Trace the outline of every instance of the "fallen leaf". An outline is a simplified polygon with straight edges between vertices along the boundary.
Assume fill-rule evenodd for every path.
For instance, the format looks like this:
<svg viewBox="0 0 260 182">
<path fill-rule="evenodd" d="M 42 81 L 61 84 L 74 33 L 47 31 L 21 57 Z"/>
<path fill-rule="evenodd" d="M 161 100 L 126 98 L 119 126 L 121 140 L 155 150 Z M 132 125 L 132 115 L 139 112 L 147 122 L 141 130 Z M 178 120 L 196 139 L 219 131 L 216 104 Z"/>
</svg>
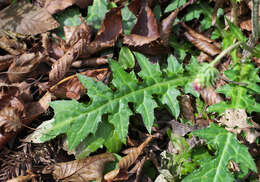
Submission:
<svg viewBox="0 0 260 182">
<path fill-rule="evenodd" d="M 7 69 L 11 64 L 13 60 L 14 56 L 12 55 L 3 55 L 5 56 L 0 56 L 0 71 L 3 71 Z"/>
<path fill-rule="evenodd" d="M 260 132 L 256 132 L 258 131 L 254 130 L 254 126 L 248 124 L 248 117 L 246 111 L 243 109 L 227 109 L 224 114 L 218 121 L 219 122 L 225 125 L 227 130 L 237 134 L 241 133 L 241 131 L 244 131 L 246 136 L 246 140 L 250 143 L 251 143 L 255 142 L 256 138 L 260 136 Z"/>
<path fill-rule="evenodd" d="M 117 165 L 118 168 L 114 170 L 111 171 L 104 176 L 104 179 L 108 181 L 112 181 L 116 178 L 117 178 L 121 171 L 127 170 L 136 160 L 138 157 L 143 151 L 143 150 L 153 138 L 152 134 L 151 136 L 150 134 L 143 143 L 139 146 L 135 148 L 132 148 L 130 153 L 127 155 L 121 158 Z"/>
<path fill-rule="evenodd" d="M 194 110 L 191 103 L 191 98 L 187 95 L 182 95 L 180 98 L 180 107 L 181 113 L 184 117 L 186 119 L 193 122 L 193 123 L 195 122 L 194 111 Z"/>
<path fill-rule="evenodd" d="M 88 46 L 84 47 L 84 51 L 81 57 L 88 57 L 93 54 L 107 48 L 114 46 L 115 43 L 118 37 L 122 32 L 122 24 L 121 9 L 119 8 L 113 8 L 106 14 L 101 26 L 95 38 Z"/>
<path fill-rule="evenodd" d="M 195 46 L 202 51 L 210 55 L 210 56 L 214 56 L 218 55 L 221 51 L 220 49 L 214 41 L 206 37 L 205 36 L 194 31 L 186 25 L 184 24 L 186 23 L 181 23 L 181 25 L 188 31 L 184 33 L 185 37 Z"/>
<path fill-rule="evenodd" d="M 201 96 L 206 104 L 208 105 L 212 105 L 220 102 L 223 101 L 222 97 L 218 94 L 214 88 L 210 87 L 206 88 L 203 88 L 200 92 Z"/>
<path fill-rule="evenodd" d="M 101 154 L 93 156 L 88 157 L 84 159 L 71 161 L 69 162 L 58 163 L 50 167 L 46 167 L 43 171 L 44 174 L 46 170 L 48 173 L 50 169 L 52 170 L 52 174 L 55 179 L 57 180 L 61 180 L 65 182 L 85 182 L 93 180 L 102 180 L 103 178 L 103 174 L 104 164 L 115 160 L 115 156 L 113 154 L 107 153 L 103 153 L 105 154 Z"/>
<path fill-rule="evenodd" d="M 0 28 L 1 28 L 5 30 L 10 30 L 18 33 L 35 35 L 41 33 L 57 28 L 59 24 L 45 9 L 35 6 L 29 3 L 13 3 L 1 11 L 0 12 Z M 1 31 L 0 34 L 1 36 Z"/>
<path fill-rule="evenodd" d="M 76 74 L 66 78 L 55 85 L 51 89 L 52 92 L 54 92 L 54 95 L 59 98 L 68 98 L 78 100 L 81 96 L 85 94 L 86 90 L 85 88 L 78 79 L 76 75 Z M 103 69 L 89 70 L 79 73 L 89 77 L 93 77 L 94 79 L 99 81 L 103 81 L 107 75 L 108 71 L 107 67 Z"/>
<path fill-rule="evenodd" d="M 160 27 L 160 39 L 161 39 L 164 46 L 168 46 L 169 39 L 171 34 L 172 27 L 175 19 L 177 16 L 179 12 L 179 9 L 178 9 L 174 11 L 169 15 L 169 16 L 162 20 Z"/>
<path fill-rule="evenodd" d="M 72 67 L 76 68 L 80 68 L 88 66 L 93 67 L 94 67 L 106 64 L 108 63 L 108 59 L 107 58 L 99 57 L 97 58 L 91 58 L 84 60 L 79 60 L 75 61 L 72 63 Z"/>
<path fill-rule="evenodd" d="M 38 54 L 34 53 L 25 53 L 23 54 L 13 61 L 8 70 L 8 78 L 12 83 L 16 82 L 20 82 L 24 80 L 31 72 L 35 70 L 41 61 L 43 60 L 44 56 L 39 52 Z"/>
<path fill-rule="evenodd" d="M 147 44 L 159 38 L 160 36 L 159 30 L 158 27 L 156 20 L 152 11 L 148 5 L 148 3 L 145 3 L 145 4 L 140 11 L 137 21 L 137 22 L 133 28 L 130 35 L 125 35 L 123 39 L 123 43 L 132 46 L 141 46 L 145 44 Z"/>
<path fill-rule="evenodd" d="M 6 182 L 26 182 L 31 180 L 35 175 L 28 175 L 24 176 L 19 176 L 15 178 L 9 180 Z"/>
<path fill-rule="evenodd" d="M 0 39 L 0 48 L 4 50 L 12 55 L 18 55 L 22 53 L 23 51 L 24 53 L 24 46 L 19 43 L 15 40 L 13 40 L 9 38 L 5 35 L 3 35 Z M 1 32 L 0 30 L 0 34 L 1 36 Z"/>
</svg>

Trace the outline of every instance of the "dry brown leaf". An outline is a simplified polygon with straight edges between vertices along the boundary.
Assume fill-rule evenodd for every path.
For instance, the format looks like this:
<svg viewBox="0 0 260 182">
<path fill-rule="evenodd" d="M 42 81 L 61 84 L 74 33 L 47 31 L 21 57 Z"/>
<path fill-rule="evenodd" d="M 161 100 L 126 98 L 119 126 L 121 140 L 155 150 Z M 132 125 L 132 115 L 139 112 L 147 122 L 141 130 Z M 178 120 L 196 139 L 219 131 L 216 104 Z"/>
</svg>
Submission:
<svg viewBox="0 0 260 182">
<path fill-rule="evenodd" d="M 52 68 L 49 74 L 49 84 L 52 85 L 63 79 L 65 75 L 69 70 L 71 66 L 72 62 L 76 60 L 82 52 L 83 46 L 87 45 L 86 44 L 86 42 L 84 39 L 80 39 L 77 43 L 66 52 L 65 55 L 55 62 L 52 66 Z"/>
<path fill-rule="evenodd" d="M 5 35 L 3 35 L 0 39 L 0 48 L 1 48 L 12 55 L 18 55 L 22 53 L 23 51 L 24 53 L 25 47 L 22 45 L 24 44 L 21 44 L 15 40 L 11 39 L 10 39 Z M 1 36 L 1 32 L 0 30 L 0 34 Z"/>
<path fill-rule="evenodd" d="M 255 142 L 256 138 L 260 136 L 260 133 L 255 130 L 254 131 L 254 126 L 249 125 L 248 122 L 248 117 L 246 111 L 243 109 L 227 109 L 222 117 L 217 121 L 225 125 L 227 130 L 237 134 L 241 133 L 241 131 L 244 131 L 246 135 L 246 140 L 250 143 L 251 143 Z"/>
<path fill-rule="evenodd" d="M 187 95 L 182 95 L 180 98 L 180 109 L 182 114 L 184 118 L 188 120 L 193 122 L 193 123 L 195 122 L 194 111 L 194 110 L 191 104 L 191 98 Z"/>
<path fill-rule="evenodd" d="M 93 156 L 88 157 L 84 159 L 71 161 L 69 162 L 58 163 L 52 166 L 51 167 L 52 173 L 53 177 L 57 180 L 61 180 L 65 182 L 85 182 L 93 180 L 102 180 L 103 178 L 103 174 L 104 164 L 115 160 L 115 156 L 113 154 L 109 153 L 103 153 L 105 154 L 101 154 Z M 49 172 L 50 168 L 50 167 L 46 167 L 43 171 L 43 173 Z"/>
<path fill-rule="evenodd" d="M 222 97 L 218 94 L 214 88 L 210 87 L 206 88 L 205 88 L 200 91 L 201 96 L 206 104 L 209 105 L 217 104 L 218 103 L 222 101 L 223 101 Z"/>
<path fill-rule="evenodd" d="M 44 57 L 44 55 L 43 55 L 39 52 L 38 54 L 34 53 L 25 53 L 23 54 L 13 61 L 8 70 L 8 78 L 12 83 L 15 82 L 19 82 L 24 80 L 31 72 L 35 70 Z"/>
<path fill-rule="evenodd" d="M 6 182 L 26 182 L 32 180 L 33 177 L 34 179 L 35 175 L 33 174 L 28 174 L 30 175 L 23 176 L 19 176 L 15 178 L 9 180 Z"/>
<path fill-rule="evenodd" d="M 57 28 L 59 24 L 45 9 L 35 6 L 29 3 L 12 3 L 12 4 L 1 11 L 0 12 L 0 28 L 4 29 L 5 30 L 10 30 L 18 33 L 25 34 L 29 34 L 33 35 L 41 33 Z M 0 34 L 1 36 L 1 31 Z"/>
<path fill-rule="evenodd" d="M 186 23 L 181 23 L 183 27 L 188 31 L 184 33 L 185 37 L 195 46 L 202 51 L 210 55 L 210 56 L 214 56 L 218 55 L 221 51 L 221 50 L 216 43 L 212 40 L 194 31 L 186 25 L 184 24 Z"/>
<path fill-rule="evenodd" d="M 252 24 L 251 19 L 246 19 L 248 20 L 244 20 L 240 22 L 240 28 L 244 30 L 250 31 L 251 33 L 252 29 Z"/>
<path fill-rule="evenodd" d="M 72 4 L 77 4 L 79 7 L 84 9 L 85 8 L 93 1 L 91 0 L 46 0 L 44 6 L 44 7 L 50 14 L 54 14 L 67 8 L 68 7 L 74 5 Z"/>
<path fill-rule="evenodd" d="M 218 9 L 223 7 L 224 2 L 226 1 L 224 0 L 216 0 L 214 8 L 212 15 L 212 26 L 214 26 L 216 22 L 217 12 Z"/>
<path fill-rule="evenodd" d="M 3 55 L 5 56 L 0 56 L 0 71 L 3 71 L 7 69 L 11 64 L 13 60 L 14 56 L 12 55 Z"/>
<path fill-rule="evenodd" d="M 78 60 L 72 63 L 72 67 L 79 68 L 85 67 L 88 66 L 92 66 L 90 67 L 94 66 L 93 67 L 106 64 L 108 63 L 108 59 L 107 58 L 99 57 L 97 58 L 91 58 L 84 60 Z"/>
<path fill-rule="evenodd" d="M 93 54 L 107 48 L 114 46 L 115 43 L 117 39 L 122 32 L 122 24 L 121 9 L 119 8 L 113 8 L 106 14 L 101 26 L 101 27 L 98 32 L 96 37 L 95 38 L 88 46 L 84 47 L 84 51 L 81 57 L 88 57 Z"/>
<path fill-rule="evenodd" d="M 18 109 L 8 106 L 7 106 L 0 110 L 0 127 L 3 128 L 4 132 L 7 133 L 13 131 L 15 132 L 16 131 L 20 128 L 22 127 L 21 122 L 20 117 L 21 119 L 21 113 L 16 110 Z"/>
<path fill-rule="evenodd" d="M 71 77 L 66 78 L 55 85 L 51 89 L 52 92 L 54 92 L 54 95 L 59 98 L 67 98 L 74 99 L 78 100 L 86 91 L 84 87 L 78 79 L 76 75 L 69 76 Z M 108 71 L 107 67 L 103 69 L 89 70 L 79 73 L 93 78 L 98 81 L 103 81 L 107 75 Z"/>
<path fill-rule="evenodd" d="M 199 57 L 198 55 L 197 60 L 199 63 L 206 62 L 210 62 L 214 60 L 207 54 L 202 51 L 201 51 Z"/>
<path fill-rule="evenodd" d="M 86 42 L 86 44 L 88 44 L 90 40 L 92 31 L 92 28 L 87 25 L 85 21 L 81 16 L 80 18 L 82 23 L 78 26 L 73 26 L 75 27 L 69 26 L 64 26 L 64 30 L 66 39 L 66 45 L 69 47 L 73 46 L 76 43 L 81 39 L 84 38 Z"/>
<path fill-rule="evenodd" d="M 161 39 L 164 46 L 168 46 L 169 39 L 171 34 L 170 35 L 172 28 L 172 24 L 173 26 L 174 21 L 177 16 L 179 12 L 179 9 L 178 9 L 174 11 L 169 15 L 169 16 L 162 20 L 160 27 L 160 39 Z"/>
<path fill-rule="evenodd" d="M 134 148 L 131 148 L 131 152 L 127 155 L 121 158 L 117 165 L 119 167 L 116 169 L 111 171 L 104 176 L 104 179 L 108 181 L 115 181 L 113 180 L 119 176 L 116 175 L 119 175 L 121 171 L 127 170 L 136 160 L 141 153 L 142 153 L 144 148 L 146 147 L 153 137 L 152 135 L 149 135 L 147 139 L 139 146 Z"/>
<path fill-rule="evenodd" d="M 132 46 L 141 46 L 145 44 L 147 44 L 159 38 L 161 36 L 160 35 L 157 23 L 154 15 L 152 11 L 148 5 L 148 3 L 145 3 L 145 6 L 141 9 L 138 17 L 137 22 L 133 28 L 130 35 L 125 35 L 123 39 L 123 43 Z"/>
</svg>

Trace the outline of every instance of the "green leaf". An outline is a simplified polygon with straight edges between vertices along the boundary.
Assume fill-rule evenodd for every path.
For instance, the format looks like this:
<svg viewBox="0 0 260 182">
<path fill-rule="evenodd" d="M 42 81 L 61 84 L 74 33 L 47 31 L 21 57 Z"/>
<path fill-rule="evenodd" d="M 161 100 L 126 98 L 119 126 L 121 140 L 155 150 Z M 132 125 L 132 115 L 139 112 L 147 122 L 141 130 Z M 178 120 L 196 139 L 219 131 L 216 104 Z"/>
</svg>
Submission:
<svg viewBox="0 0 260 182">
<path fill-rule="evenodd" d="M 106 0 L 94 0 L 92 6 L 89 6 L 88 9 L 88 14 L 86 18 L 86 21 L 88 24 L 93 26 L 95 30 L 97 30 L 99 29 L 104 18 L 106 13 L 108 12 L 108 4 Z"/>
<path fill-rule="evenodd" d="M 247 39 L 246 38 L 243 34 L 240 28 L 234 24 L 227 18 L 225 16 L 225 20 L 228 22 L 229 28 L 234 35 L 239 41 L 246 42 Z"/>
<path fill-rule="evenodd" d="M 118 61 L 121 66 L 125 69 L 129 68 L 133 68 L 135 64 L 135 59 L 132 53 L 128 47 L 122 47 L 120 51 Z"/>
<path fill-rule="evenodd" d="M 228 165 L 231 160 L 239 164 L 241 172 L 241 174 L 246 175 L 250 169 L 251 170 L 257 173 L 257 169 L 253 159 L 245 146 L 238 142 L 235 135 L 229 132 L 213 123 L 207 128 L 200 130 L 193 131 L 192 134 L 206 140 L 209 145 L 213 145 L 217 151 L 216 151 L 214 159 L 205 161 L 201 164 L 199 169 L 186 177 L 181 182 L 206 182 L 204 181 L 211 182 L 220 182 L 235 181 L 235 179 L 231 172 L 228 169 Z"/>
<path fill-rule="evenodd" d="M 135 24 L 136 24 L 137 20 L 136 16 L 129 10 L 127 5 L 125 5 L 124 8 L 123 7 L 121 11 L 122 17 L 122 23 L 124 35 L 125 34 L 127 35 L 130 34 L 132 29 Z"/>
<path fill-rule="evenodd" d="M 150 133 L 154 120 L 154 116 L 153 111 L 157 106 L 156 100 L 154 96 L 163 102 L 172 111 L 173 115 L 177 118 L 179 114 L 179 107 L 177 97 L 180 93 L 176 88 L 179 86 L 183 86 L 189 82 L 189 77 L 179 73 L 179 75 L 173 78 L 162 74 L 159 65 L 150 63 L 146 57 L 139 53 L 134 53 L 141 68 L 141 70 L 138 74 L 143 80 L 142 82 L 138 81 L 134 73 L 126 73 L 123 69 L 117 62 L 112 60 L 109 62 L 113 75 L 112 84 L 115 86 L 113 90 L 101 82 L 94 81 L 93 79 L 79 74 L 78 77 L 82 84 L 86 87 L 88 96 L 90 97 L 90 101 L 87 105 L 78 102 L 74 100 L 70 101 L 56 101 L 50 104 L 55 113 L 55 120 L 52 128 L 48 130 L 41 140 L 49 140 L 62 133 L 66 134 L 68 141 L 68 146 L 69 150 L 74 148 L 87 137 L 95 134 L 99 127 L 103 126 L 102 116 L 108 115 L 108 122 L 112 124 L 117 135 L 121 142 L 125 143 L 128 132 L 129 118 L 133 112 L 128 106 L 129 102 L 134 104 L 133 111 L 140 113 L 144 121 L 146 128 Z"/>
<path fill-rule="evenodd" d="M 170 12 L 182 6 L 186 3 L 187 0 L 173 0 L 173 2 L 166 7 L 165 12 L 165 13 Z"/>
<path fill-rule="evenodd" d="M 237 85 L 236 86 L 226 84 L 228 85 L 225 85 L 219 89 L 217 89 L 217 92 L 220 93 L 224 94 L 228 97 L 230 97 L 231 101 L 221 102 L 217 104 L 213 105 L 212 105 L 208 108 L 208 112 L 216 112 L 221 113 L 225 112 L 226 109 L 244 109 L 248 112 L 250 113 L 254 111 L 256 112 L 260 112 L 260 104 L 256 102 L 254 98 L 248 93 L 248 89 Z"/>
<path fill-rule="evenodd" d="M 236 109 L 244 109 L 248 112 L 250 113 L 254 111 L 256 112 L 260 112 L 260 104 L 256 102 L 254 98 L 251 94 L 253 93 L 255 94 L 259 94 L 260 92 L 260 87 L 258 84 L 260 81 L 258 74 L 258 68 L 255 68 L 253 64 L 246 63 L 242 65 L 240 64 L 234 64 L 231 69 L 225 71 L 225 75 L 232 81 L 247 84 L 247 86 L 245 86 L 230 84 L 225 85 L 217 90 L 217 92 L 224 94 L 231 99 L 230 100 L 230 101 L 223 102 L 210 106 L 208 109 L 209 112 L 215 112 L 222 113 L 227 109 L 231 108 Z"/>
<path fill-rule="evenodd" d="M 168 76 L 178 76 L 176 75 L 181 74 L 185 71 L 184 70 L 182 66 L 173 55 L 169 55 L 167 60 L 168 64 L 168 66 L 166 70 L 165 70 Z"/>
</svg>

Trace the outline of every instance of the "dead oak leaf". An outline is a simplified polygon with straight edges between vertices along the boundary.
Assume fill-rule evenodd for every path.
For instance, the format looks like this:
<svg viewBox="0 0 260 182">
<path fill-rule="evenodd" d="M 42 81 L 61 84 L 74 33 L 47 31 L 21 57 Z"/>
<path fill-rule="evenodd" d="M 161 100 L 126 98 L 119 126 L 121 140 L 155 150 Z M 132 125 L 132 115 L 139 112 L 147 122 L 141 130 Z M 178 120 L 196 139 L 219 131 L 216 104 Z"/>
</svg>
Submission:
<svg viewBox="0 0 260 182">
<path fill-rule="evenodd" d="M 18 33 L 25 34 L 35 35 L 41 33 L 57 28 L 59 24 L 45 9 L 35 6 L 29 3 L 12 3 L 12 4 L 1 11 L 0 12 L 0 28 L 4 29 L 5 30 L 10 30 Z M 0 34 L 1 36 L 1 31 Z"/>
<path fill-rule="evenodd" d="M 151 9 L 148 5 L 148 3 L 145 3 L 145 4 L 140 11 L 137 21 L 137 22 L 133 28 L 130 35 L 125 35 L 123 39 L 123 43 L 132 46 L 141 46 L 145 44 L 147 44 L 159 38 L 160 36 L 159 29 L 154 15 Z"/>
<path fill-rule="evenodd" d="M 113 154 L 109 153 L 103 153 L 105 154 L 101 154 L 93 156 L 88 157 L 84 159 L 76 160 L 68 162 L 58 163 L 50 167 L 46 167 L 43 171 L 43 173 L 48 173 L 51 169 L 53 177 L 57 180 L 61 180 L 64 182 L 85 182 L 93 180 L 102 180 L 103 178 L 103 174 L 104 164 L 115 160 L 115 156 Z"/>
</svg>

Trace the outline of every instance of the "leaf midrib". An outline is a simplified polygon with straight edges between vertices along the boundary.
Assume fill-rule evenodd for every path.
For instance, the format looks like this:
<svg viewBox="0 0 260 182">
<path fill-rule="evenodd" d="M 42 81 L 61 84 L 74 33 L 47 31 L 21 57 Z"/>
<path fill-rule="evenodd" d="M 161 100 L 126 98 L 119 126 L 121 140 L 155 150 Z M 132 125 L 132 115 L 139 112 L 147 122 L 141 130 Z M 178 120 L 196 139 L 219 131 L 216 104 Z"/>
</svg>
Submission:
<svg viewBox="0 0 260 182">
<path fill-rule="evenodd" d="M 62 128 L 63 126 L 68 125 L 75 120 L 83 115 L 89 114 L 93 112 L 97 112 L 97 110 L 101 109 L 108 106 L 109 104 L 113 104 L 113 102 L 117 102 L 122 99 L 125 98 L 126 98 L 132 95 L 137 95 L 139 91 L 140 92 L 147 90 L 153 89 L 157 87 L 161 87 L 164 85 L 175 85 L 177 86 L 179 84 L 175 84 L 171 82 L 181 82 L 189 79 L 189 77 L 185 76 L 184 77 L 168 80 L 164 82 L 160 83 L 153 84 L 153 85 L 136 90 L 133 91 L 121 96 L 110 100 L 106 103 L 95 108 L 86 112 L 82 112 L 82 114 L 80 114 L 74 117 L 72 117 L 68 120 L 64 120 L 67 122 L 62 122 L 58 123 L 49 130 L 54 130 L 54 131 L 58 129 L 58 128 Z M 92 127 L 91 130 L 92 132 L 89 133 L 95 133 L 95 130 L 94 132 Z M 81 129 L 84 128 L 84 125 L 87 124 L 86 121 L 85 123 L 81 128 Z M 66 133 L 66 131 L 65 131 L 61 133 Z M 80 132 L 79 130 L 78 132 Z"/>
</svg>

